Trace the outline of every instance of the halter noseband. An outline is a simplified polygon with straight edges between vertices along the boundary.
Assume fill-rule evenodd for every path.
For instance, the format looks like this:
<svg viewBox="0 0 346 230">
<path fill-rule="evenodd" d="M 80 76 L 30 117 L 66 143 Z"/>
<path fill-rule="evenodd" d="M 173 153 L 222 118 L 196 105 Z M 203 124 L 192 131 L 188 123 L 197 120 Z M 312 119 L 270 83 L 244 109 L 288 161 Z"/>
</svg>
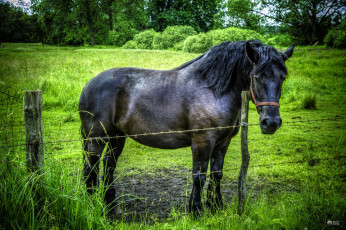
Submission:
<svg viewBox="0 0 346 230">
<path fill-rule="evenodd" d="M 258 110 L 258 107 L 265 106 L 278 106 L 276 107 L 280 108 L 280 104 L 276 102 L 257 102 L 257 101 L 254 94 L 252 84 L 253 86 L 253 79 L 254 75 L 253 72 L 251 72 L 250 77 L 251 81 L 250 79 L 250 92 L 252 100 L 256 107 L 256 110 Z"/>
</svg>

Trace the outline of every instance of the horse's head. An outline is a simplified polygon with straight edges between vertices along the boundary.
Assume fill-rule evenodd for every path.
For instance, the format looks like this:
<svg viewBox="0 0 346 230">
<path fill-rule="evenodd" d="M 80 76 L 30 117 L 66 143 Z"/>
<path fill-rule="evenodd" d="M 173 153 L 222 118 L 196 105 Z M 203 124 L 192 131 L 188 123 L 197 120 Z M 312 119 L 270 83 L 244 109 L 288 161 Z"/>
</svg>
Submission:
<svg viewBox="0 0 346 230">
<path fill-rule="evenodd" d="M 282 121 L 279 111 L 279 100 L 281 96 L 281 87 L 287 73 L 285 62 L 293 53 L 293 45 L 282 54 L 272 47 L 261 44 L 254 47 L 251 42 L 246 42 L 246 54 L 250 61 L 254 63 L 254 68 L 250 76 L 251 80 L 250 88 L 250 92 L 252 99 L 256 106 L 257 110 L 260 115 L 260 126 L 263 134 L 273 134 L 277 129 L 281 127 Z"/>
</svg>

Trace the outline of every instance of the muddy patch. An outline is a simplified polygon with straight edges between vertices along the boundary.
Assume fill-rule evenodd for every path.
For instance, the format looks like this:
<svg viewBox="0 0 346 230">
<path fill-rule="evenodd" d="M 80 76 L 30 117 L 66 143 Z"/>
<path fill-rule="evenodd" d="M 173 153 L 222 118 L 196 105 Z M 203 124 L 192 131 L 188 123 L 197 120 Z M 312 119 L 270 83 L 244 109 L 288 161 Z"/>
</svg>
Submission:
<svg viewBox="0 0 346 230">
<path fill-rule="evenodd" d="M 172 209 L 183 215 L 187 213 L 187 206 L 192 186 L 191 170 L 184 168 L 174 169 L 176 170 L 161 169 L 150 173 L 144 172 L 140 172 L 133 175 L 120 177 L 116 180 L 115 184 L 117 199 L 117 211 L 116 218 L 125 218 L 131 220 L 156 220 L 165 219 L 171 217 Z M 264 190 L 274 193 L 278 191 L 289 190 L 299 192 L 296 188 L 290 189 L 286 186 L 282 184 L 272 184 L 263 182 L 247 180 L 247 189 L 249 197 L 254 199 Z M 224 204 L 228 205 L 233 202 L 237 202 L 237 180 L 231 180 L 224 178 L 221 183 L 221 187 Z M 205 204 L 206 192 L 209 180 L 208 178 L 204 187 L 203 202 Z"/>
<path fill-rule="evenodd" d="M 117 217 L 121 216 L 122 218 L 154 220 L 166 218 L 170 217 L 172 212 L 172 208 L 182 214 L 187 213 L 187 206 L 192 186 L 192 182 L 191 171 L 185 168 L 181 168 L 177 170 L 169 170 L 165 169 L 159 170 L 154 173 L 141 173 L 131 176 L 126 176 L 118 178 L 115 183 L 117 197 Z M 236 182 L 230 184 L 224 182 L 222 185 L 222 192 L 225 202 L 230 202 L 231 197 L 234 197 L 236 189 Z M 205 193 L 208 185 L 208 180 L 204 187 L 204 193 Z M 204 198 L 207 196 L 204 194 Z"/>
</svg>

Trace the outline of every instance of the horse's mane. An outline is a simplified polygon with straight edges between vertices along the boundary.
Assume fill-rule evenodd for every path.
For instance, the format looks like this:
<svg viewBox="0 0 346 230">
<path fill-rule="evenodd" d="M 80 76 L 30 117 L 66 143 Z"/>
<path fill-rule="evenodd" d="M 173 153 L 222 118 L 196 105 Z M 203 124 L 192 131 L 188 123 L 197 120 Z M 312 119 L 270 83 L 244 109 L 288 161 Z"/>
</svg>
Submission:
<svg viewBox="0 0 346 230">
<path fill-rule="evenodd" d="M 236 74 L 239 74 L 243 76 L 248 77 L 253 69 L 253 65 L 247 57 L 245 49 L 245 41 L 232 43 L 230 42 L 223 42 L 222 44 L 212 47 L 209 51 L 202 55 L 174 69 L 175 70 L 180 70 L 200 60 L 202 60 L 196 70 L 200 73 L 203 79 L 206 80 L 209 87 L 214 90 L 217 95 L 221 95 L 231 89 L 233 79 L 236 79 Z M 255 74 L 261 73 L 270 65 L 274 64 L 286 73 L 287 71 L 283 60 L 280 56 L 280 53 L 274 48 L 266 45 L 257 40 L 249 41 L 251 45 L 259 54 L 259 60 L 254 70 Z"/>
</svg>

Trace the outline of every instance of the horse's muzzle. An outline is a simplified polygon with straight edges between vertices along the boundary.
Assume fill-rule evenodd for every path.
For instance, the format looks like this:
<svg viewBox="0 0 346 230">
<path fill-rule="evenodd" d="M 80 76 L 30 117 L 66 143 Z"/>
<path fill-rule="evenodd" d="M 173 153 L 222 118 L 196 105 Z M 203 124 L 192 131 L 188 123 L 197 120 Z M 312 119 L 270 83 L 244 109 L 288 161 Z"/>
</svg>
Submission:
<svg viewBox="0 0 346 230">
<path fill-rule="evenodd" d="M 266 107 L 268 108 L 264 108 L 260 114 L 260 124 L 261 130 L 263 134 L 273 134 L 280 128 L 282 124 L 282 120 L 280 116 L 278 108 L 274 108 L 271 106 Z"/>
</svg>

